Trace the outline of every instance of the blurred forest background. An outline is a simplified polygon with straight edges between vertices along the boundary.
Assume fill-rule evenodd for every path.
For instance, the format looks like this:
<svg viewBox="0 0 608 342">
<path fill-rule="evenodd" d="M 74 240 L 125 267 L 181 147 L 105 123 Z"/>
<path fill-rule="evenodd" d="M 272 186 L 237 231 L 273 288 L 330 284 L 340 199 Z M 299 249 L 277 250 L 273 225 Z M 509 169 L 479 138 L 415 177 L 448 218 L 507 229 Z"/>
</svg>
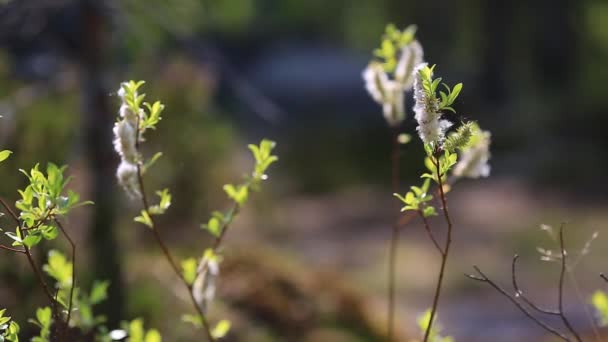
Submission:
<svg viewBox="0 0 608 342">
<path fill-rule="evenodd" d="M 167 104 L 163 120 L 146 145 L 147 153 L 165 153 L 149 176 L 150 188 L 171 188 L 175 204 L 161 222 L 161 231 L 178 255 L 200 251 L 211 241 L 198 227 L 214 209 L 228 205 L 220 186 L 241 176 L 253 163 L 245 146 L 265 136 L 278 142 L 279 162 L 271 168 L 269 181 L 236 223 L 227 240 L 218 302 L 210 316 L 228 315 L 235 325 L 231 340 L 262 341 L 379 341 L 384 329 L 387 251 L 390 224 L 399 211 L 390 189 L 390 135 L 379 108 L 365 92 L 361 75 L 388 22 L 401 27 L 416 23 L 426 58 L 449 85 L 462 81 L 465 87 L 455 109 L 493 133 L 491 178 L 459 184 L 450 195 L 456 217 L 455 254 L 448 267 L 446 296 L 439 310 L 441 326 L 459 341 L 536 341 L 542 333 L 492 291 L 463 277 L 476 263 L 500 281 L 508 283 L 511 254 L 521 253 L 524 284 L 541 303 L 553 303 L 558 266 L 540 261 L 536 246 L 556 247 L 537 225 L 567 223 L 568 246 L 579 250 L 595 230 L 600 233 L 589 254 L 576 268 L 579 290 L 570 284 L 567 305 L 575 323 L 589 330 L 588 294 L 604 285 L 596 274 L 608 270 L 605 227 L 608 220 L 606 196 L 608 103 L 604 84 L 608 76 L 608 3 L 604 0 L 463 0 L 459 1 L 335 0 L 0 0 L 0 146 L 15 152 L 0 170 L 0 194 L 13 202 L 26 179 L 16 170 L 48 161 L 69 165 L 74 187 L 97 205 L 78 211 L 67 224 L 77 237 L 80 258 L 76 266 L 85 285 L 96 279 L 111 279 L 110 300 L 99 310 L 107 315 L 110 327 L 127 318 L 144 317 L 148 326 L 158 327 L 168 341 L 193 341 L 191 329 L 178 318 L 191 309 L 168 266 L 145 228 L 131 221 L 137 209 L 116 186 L 114 173 L 118 160 L 111 146 L 111 130 L 119 105 L 115 93 L 123 79 L 146 80 L 145 93 Z M 398 278 L 399 330 L 404 339 L 417 336 L 415 318 L 429 306 L 438 261 L 419 223 L 405 227 L 399 253 L 400 266 Z M 26 265 L 17 256 L 1 254 L 0 263 L 0 304 L 22 323 L 44 299 Z M 402 185 L 415 182 L 423 167 L 421 144 L 416 140 L 402 148 Z M 411 116 L 403 130 L 414 132 Z"/>
</svg>

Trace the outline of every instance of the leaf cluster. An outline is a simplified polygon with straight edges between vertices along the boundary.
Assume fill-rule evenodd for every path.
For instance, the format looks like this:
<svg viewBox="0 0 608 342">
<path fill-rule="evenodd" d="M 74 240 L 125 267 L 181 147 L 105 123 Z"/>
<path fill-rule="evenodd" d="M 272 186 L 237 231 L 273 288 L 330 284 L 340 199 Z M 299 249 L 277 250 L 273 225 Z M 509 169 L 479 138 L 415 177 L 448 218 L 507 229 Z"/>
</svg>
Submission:
<svg viewBox="0 0 608 342">
<path fill-rule="evenodd" d="M 22 190 L 18 191 L 21 197 L 15 204 L 16 208 L 20 210 L 19 218 L 23 223 L 23 229 L 28 232 L 23 237 L 18 227 L 14 232 L 5 232 L 7 236 L 13 240 L 13 246 L 20 246 L 24 245 L 30 248 L 38 244 L 42 239 L 53 240 L 58 236 L 58 227 L 53 223 L 53 219 L 67 214 L 72 208 L 93 203 L 89 201 L 80 202 L 79 195 L 69 189 L 66 194 L 65 188 L 71 179 L 64 176 L 65 167 L 59 167 L 52 163 L 47 163 L 46 174 L 42 172 L 37 164 L 28 172 L 20 170 L 29 180 L 29 184 Z"/>
<path fill-rule="evenodd" d="M 411 43 L 414 39 L 417 28 L 414 24 L 409 26 L 403 30 L 399 30 L 394 24 L 388 24 L 383 35 L 380 47 L 374 50 L 374 55 L 381 60 L 381 64 L 386 72 L 393 72 L 397 66 L 399 53 L 402 48 Z"/>
<path fill-rule="evenodd" d="M 430 185 L 430 179 L 426 179 L 421 187 L 411 186 L 411 191 L 407 192 L 405 196 L 395 193 L 393 195 L 403 202 L 404 206 L 402 207 L 401 212 L 408 211 L 418 211 L 422 213 L 424 217 L 428 217 L 437 215 L 436 211 L 434 207 L 427 203 L 432 200 L 433 196 L 428 194 L 428 190 Z"/>
<path fill-rule="evenodd" d="M 431 154 L 426 157 L 424 162 L 426 167 L 429 172 L 425 173 L 420 177 L 425 178 L 432 179 L 435 183 L 440 184 L 439 177 L 441 177 L 441 183 L 445 183 L 448 173 L 451 169 L 457 162 L 458 158 L 457 154 L 446 150 L 441 153 Z"/>
<path fill-rule="evenodd" d="M 0 309 L 0 342 L 19 342 L 18 334 L 20 330 L 20 326 L 16 322 L 12 321 L 11 317 L 7 316 L 4 316 L 6 309 Z"/>
<path fill-rule="evenodd" d="M 105 317 L 101 316 L 95 316 L 93 312 L 93 306 L 98 304 L 107 299 L 107 290 L 109 285 L 109 281 L 95 281 L 89 293 L 81 291 L 79 287 L 75 287 L 74 291 L 72 307 L 74 320 L 71 323 L 80 328 L 85 332 L 89 331 L 105 321 Z M 56 250 L 51 250 L 48 254 L 47 262 L 42 269 L 46 273 L 55 281 L 55 286 L 57 290 L 57 301 L 64 309 L 69 310 L 69 299 L 72 287 L 73 267 L 73 263 L 68 261 L 66 257 L 60 252 Z"/>
</svg>

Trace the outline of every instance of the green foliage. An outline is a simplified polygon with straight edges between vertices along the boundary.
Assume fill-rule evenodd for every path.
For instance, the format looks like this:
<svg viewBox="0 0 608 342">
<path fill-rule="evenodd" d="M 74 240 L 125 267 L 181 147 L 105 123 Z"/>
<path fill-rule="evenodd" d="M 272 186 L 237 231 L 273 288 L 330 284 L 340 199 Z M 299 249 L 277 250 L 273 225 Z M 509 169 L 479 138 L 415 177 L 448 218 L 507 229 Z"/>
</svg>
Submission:
<svg viewBox="0 0 608 342">
<path fill-rule="evenodd" d="M 74 295 L 72 299 L 72 310 L 73 312 L 71 324 L 80 328 L 85 332 L 89 331 L 105 321 L 105 317 L 101 316 L 95 316 L 93 312 L 93 306 L 102 302 L 107 298 L 108 281 L 95 281 L 89 294 L 83 292 L 77 287 L 74 288 Z M 51 278 L 55 280 L 55 286 L 57 290 L 57 300 L 65 309 L 69 309 L 69 299 L 73 284 L 73 263 L 67 261 L 66 257 L 60 252 L 55 250 L 50 250 L 48 256 L 47 262 L 43 267 L 44 272 L 48 274 Z"/>
<path fill-rule="evenodd" d="M 193 284 L 197 274 L 197 260 L 194 258 L 190 258 L 183 260 L 181 263 L 182 271 L 182 275 L 184 279 L 188 285 L 192 285 Z"/>
<path fill-rule="evenodd" d="M 397 66 L 399 53 L 402 48 L 410 43 L 414 40 L 417 27 L 415 25 L 411 25 L 402 31 L 398 29 L 394 24 L 388 24 L 382 37 L 380 48 L 374 50 L 374 55 L 380 59 L 381 59 L 383 68 L 387 72 L 393 72 Z"/>
<path fill-rule="evenodd" d="M 602 326 L 608 326 L 608 296 L 605 292 L 601 291 L 597 291 L 592 295 L 591 302 L 592 306 L 594 307 L 597 313 L 597 317 L 599 318 L 599 324 Z"/>
<path fill-rule="evenodd" d="M 428 194 L 428 190 L 430 185 L 430 179 L 426 179 L 421 187 L 413 186 L 411 187 L 411 191 L 407 192 L 405 196 L 396 193 L 392 194 L 405 204 L 401 210 L 402 212 L 410 210 L 415 211 L 419 211 L 426 217 L 437 215 L 435 208 L 427 203 L 432 200 L 433 196 Z"/>
<path fill-rule="evenodd" d="M 451 106 L 457 98 L 460 93 L 464 84 L 460 83 L 456 84 L 451 90 L 447 84 L 443 83 L 443 85 L 448 92 L 440 91 L 441 101 L 439 106 L 440 110 L 449 110 L 455 113 L 456 112 Z"/>
<path fill-rule="evenodd" d="M 433 79 L 433 73 L 436 65 L 429 66 L 427 65 L 419 70 L 419 75 L 421 79 L 423 89 L 428 98 L 429 103 L 438 104 L 438 110 L 448 110 L 454 112 L 456 111 L 451 106 L 458 97 L 462 89 L 463 85 L 462 83 L 458 83 L 451 89 L 447 84 L 443 83 L 443 85 L 446 91 L 438 91 L 441 98 L 441 101 L 437 97 L 437 91 L 438 87 L 441 83 L 442 78 L 437 78 Z"/>
<path fill-rule="evenodd" d="M 51 250 L 48 254 L 48 258 L 47 263 L 43 266 L 43 270 L 51 277 L 57 282 L 58 288 L 70 287 L 72 285 L 73 265 L 70 261 L 69 263 L 66 258 L 62 253 L 55 250 Z"/>
<path fill-rule="evenodd" d="M 425 165 L 430 173 L 425 173 L 420 177 L 425 178 L 432 179 L 435 183 L 439 184 L 439 177 L 441 177 L 442 183 L 445 183 L 446 178 L 448 173 L 451 169 L 458 161 L 458 157 L 456 153 L 453 153 L 447 150 L 438 156 L 431 154 L 425 158 Z"/>
<path fill-rule="evenodd" d="M 127 337 L 125 341 L 130 342 L 162 342 L 162 338 L 160 334 L 157 330 L 153 329 L 147 330 L 144 328 L 143 319 L 136 319 L 130 322 L 122 322 L 122 330 L 115 330 L 109 333 L 111 340 L 122 340 Z"/>
<path fill-rule="evenodd" d="M 200 227 L 206 230 L 212 235 L 217 238 L 221 235 L 222 231 L 233 221 L 240 207 L 244 205 L 248 199 L 251 190 L 259 190 L 260 183 L 267 179 L 266 171 L 274 162 L 278 161 L 278 157 L 272 154 L 272 150 L 276 147 L 276 143 L 270 140 L 264 139 L 257 145 L 253 144 L 247 145 L 251 151 L 255 161 L 254 169 L 251 175 L 241 184 L 236 185 L 230 184 L 224 185 L 223 189 L 227 195 L 235 204 L 233 207 L 224 213 L 217 211 L 212 212 L 212 216 L 206 224 L 202 224 Z"/>
<path fill-rule="evenodd" d="M 454 342 L 453 337 L 448 336 L 444 337 L 440 335 L 441 330 L 435 322 L 433 322 L 434 329 L 432 327 L 429 337 L 429 341 L 434 342 Z M 420 331 L 424 335 L 431 322 L 431 311 L 432 310 L 428 309 L 417 319 L 417 323 Z M 437 316 L 433 319 L 436 320 Z"/>
<path fill-rule="evenodd" d="M 11 245 L 16 246 L 24 245 L 31 249 L 43 239 L 52 240 L 58 236 L 58 229 L 51 219 L 65 215 L 72 209 L 79 206 L 93 203 L 91 202 L 79 202 L 79 195 L 70 190 L 66 193 L 65 189 L 71 178 L 65 178 L 64 173 L 65 167 L 59 167 L 52 163 L 47 163 L 46 174 L 39 170 L 38 163 L 28 172 L 20 170 L 28 179 L 29 183 L 24 189 L 19 191 L 21 198 L 14 204 L 20 211 L 19 217 L 27 231 L 26 236 L 21 236 L 20 230 L 16 229 L 15 233 L 9 232 L 4 233 L 15 242 Z"/>
<path fill-rule="evenodd" d="M 143 224 L 149 227 L 149 228 L 153 228 L 154 225 L 152 220 L 147 210 L 144 210 L 142 209 L 139 216 L 136 216 L 134 219 L 135 222 L 138 222 Z"/>
<path fill-rule="evenodd" d="M 248 184 L 237 185 L 237 186 L 230 184 L 226 184 L 223 188 L 227 195 L 231 199 L 237 203 L 242 207 L 248 199 L 249 188 Z"/>
<path fill-rule="evenodd" d="M 52 316 L 52 311 L 50 307 L 45 307 L 41 308 L 38 308 L 36 312 L 36 319 L 29 319 L 28 321 L 33 324 L 39 327 L 40 329 L 39 335 L 31 339 L 32 342 L 49 342 L 50 332 L 51 326 L 53 321 Z"/>
<path fill-rule="evenodd" d="M 247 146 L 251 151 L 254 157 L 256 163 L 252 177 L 252 183 L 256 184 L 266 179 L 267 177 L 265 173 L 269 166 L 278 160 L 278 156 L 272 155 L 272 150 L 275 148 L 276 144 L 274 141 L 263 139 L 258 146 L 251 144 Z"/>
<path fill-rule="evenodd" d="M 20 326 L 15 322 L 10 319 L 12 318 L 4 315 L 6 310 L 1 308 L 0 313 L 0 342 L 5 342 L 3 341 L 12 342 L 19 342 L 18 334 L 20 330 Z"/>
<path fill-rule="evenodd" d="M 216 324 L 211 333 L 214 338 L 217 339 L 223 338 L 229 332 L 231 325 L 230 321 L 226 320 L 222 320 Z"/>
<path fill-rule="evenodd" d="M 230 222 L 226 215 L 224 213 L 217 211 L 213 211 L 212 215 L 207 224 L 200 225 L 202 228 L 207 230 L 210 234 L 217 238 L 221 235 L 222 227 Z M 228 212 L 231 213 L 232 211 Z"/>
<path fill-rule="evenodd" d="M 123 100 L 133 114 L 137 116 L 137 124 L 139 129 L 138 136 L 141 140 L 146 130 L 151 129 L 155 129 L 158 122 L 162 119 L 161 114 L 164 110 L 164 106 L 159 100 L 151 104 L 143 102 L 146 96 L 144 93 L 139 94 L 139 89 L 146 81 L 130 81 L 122 83 L 121 88 L 121 92 L 123 94 Z"/>
<path fill-rule="evenodd" d="M 0 151 L 0 162 L 4 161 L 5 160 L 9 157 L 12 152 L 8 150 L 2 150 L 4 151 Z"/>
<path fill-rule="evenodd" d="M 155 193 L 159 196 L 160 200 L 160 201 L 158 205 L 153 205 L 148 208 L 148 212 L 152 215 L 157 215 L 164 214 L 171 204 L 171 199 L 172 197 L 168 189 L 163 189 L 162 191 L 158 191 Z"/>
</svg>

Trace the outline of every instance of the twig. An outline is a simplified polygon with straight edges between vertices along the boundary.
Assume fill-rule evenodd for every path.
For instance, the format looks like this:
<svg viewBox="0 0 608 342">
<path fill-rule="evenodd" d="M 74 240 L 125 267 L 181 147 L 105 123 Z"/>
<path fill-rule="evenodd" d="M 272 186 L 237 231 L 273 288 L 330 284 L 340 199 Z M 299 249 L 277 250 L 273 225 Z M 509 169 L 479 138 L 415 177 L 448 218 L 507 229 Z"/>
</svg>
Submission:
<svg viewBox="0 0 608 342">
<path fill-rule="evenodd" d="M 560 311 L 545 309 L 540 307 L 530 300 L 520 288 L 518 284 L 517 278 L 516 267 L 517 260 L 519 259 L 519 255 L 515 254 L 513 258 L 512 265 L 512 282 L 516 297 L 519 298 L 532 308 L 537 311 L 541 313 L 551 315 L 555 315 L 560 316 Z"/>
<path fill-rule="evenodd" d="M 443 280 L 452 240 L 452 231 L 453 227 L 447 206 L 447 202 L 443 186 L 442 175 L 440 171 L 440 162 L 438 156 L 433 163 L 435 165 L 442 207 L 445 220 L 448 226 L 447 235 L 442 255 L 441 265 L 435 291 L 430 317 L 429 323 L 427 327 L 423 341 L 427 342 L 429 338 L 435 316 L 436 316 L 437 308 L 441 293 Z"/>
<path fill-rule="evenodd" d="M 464 274 L 469 278 L 477 281 L 484 282 L 488 284 L 514 304 L 521 312 L 525 314 L 528 318 L 548 332 L 560 338 L 565 341 L 571 341 L 568 337 L 563 334 L 536 317 L 517 301 L 516 298 L 486 276 L 477 266 L 473 266 L 474 270 L 480 275 Z"/>
<path fill-rule="evenodd" d="M 153 217 L 149 212 L 149 204 L 146 193 L 140 164 L 138 162 L 137 169 L 138 183 L 140 188 L 142 203 L 144 207 L 144 210 L 152 222 L 152 228 L 156 241 L 173 270 L 187 289 L 194 307 L 200 318 L 208 340 L 211 342 L 216 342 L 211 332 L 211 329 L 206 319 L 206 317 L 197 303 L 192 292 L 192 286 L 187 282 L 174 259 L 159 233 L 158 229 Z"/>
<path fill-rule="evenodd" d="M 69 324 L 70 322 L 73 304 L 73 299 L 76 282 L 76 246 L 71 238 L 58 219 L 54 218 L 52 219 L 60 229 L 65 237 L 68 241 L 71 247 L 72 251 L 72 282 L 70 292 L 70 296 L 68 304 L 68 311 L 66 321 L 66 327 L 69 328 Z"/>
<path fill-rule="evenodd" d="M 392 233 L 389 245 L 389 259 L 388 282 L 388 291 L 387 295 L 388 299 L 387 316 L 387 338 L 389 342 L 392 342 L 394 337 L 395 296 L 396 268 L 397 253 L 400 229 L 398 218 L 392 225 Z M 399 141 L 398 137 L 399 133 L 398 128 L 394 128 L 392 136 L 392 147 L 391 164 L 392 176 L 391 174 L 393 193 L 399 193 Z"/>
<path fill-rule="evenodd" d="M 563 233 L 563 224 L 561 224 L 559 232 L 559 238 L 561 254 L 561 266 L 559 282 L 558 305 L 559 314 L 564 324 L 578 342 L 583 342 L 580 336 L 567 318 L 564 313 L 563 306 L 563 289 L 564 277 L 566 269 L 566 260 L 567 254 L 565 248 Z"/>
<path fill-rule="evenodd" d="M 57 301 L 53 297 L 47 284 L 44 279 L 40 270 L 35 263 L 29 247 L 23 243 L 24 251 L 23 251 L 27 258 L 29 264 L 43 289 L 51 304 L 53 315 L 59 323 L 60 321 L 59 314 L 57 308 Z M 26 232 L 22 228 L 22 224 L 18 217 L 12 210 L 4 200 L 0 197 L 0 205 L 2 205 L 11 218 L 14 220 L 17 225 L 17 228 L 22 239 L 26 236 Z"/>
<path fill-rule="evenodd" d="M 25 253 L 25 250 L 18 249 L 10 247 L 4 245 L 0 245 L 0 249 L 4 249 L 10 251 L 20 253 Z"/>
<path fill-rule="evenodd" d="M 608 282 L 608 275 L 607 277 L 604 273 L 600 273 L 600 277 L 606 282 Z"/>
<path fill-rule="evenodd" d="M 422 219 L 425 229 L 426 230 L 429 237 L 433 243 L 435 247 L 441 256 L 445 255 L 443 250 L 436 239 L 431 229 L 427 219 L 421 210 L 418 211 L 418 212 L 421 219 Z"/>
</svg>

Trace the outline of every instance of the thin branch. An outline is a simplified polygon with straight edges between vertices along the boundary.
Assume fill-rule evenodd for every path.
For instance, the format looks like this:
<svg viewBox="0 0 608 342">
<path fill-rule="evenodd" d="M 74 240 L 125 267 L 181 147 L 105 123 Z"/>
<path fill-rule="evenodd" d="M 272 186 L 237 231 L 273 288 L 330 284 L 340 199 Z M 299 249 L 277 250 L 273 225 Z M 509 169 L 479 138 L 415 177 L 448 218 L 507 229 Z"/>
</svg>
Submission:
<svg viewBox="0 0 608 342">
<path fill-rule="evenodd" d="M 532 321 L 545 330 L 550 333 L 560 338 L 565 341 L 570 342 L 570 339 L 562 333 L 557 330 L 535 316 L 519 302 L 517 301 L 516 297 L 508 293 L 507 291 L 487 277 L 477 266 L 473 266 L 475 270 L 480 276 L 465 274 L 468 278 L 478 281 L 487 283 L 488 284 L 505 297 L 519 309 L 523 313 Z"/>
<path fill-rule="evenodd" d="M 68 241 L 71 247 L 72 251 L 72 282 L 70 292 L 70 296 L 68 304 L 68 311 L 66 321 L 66 326 L 68 329 L 71 317 L 73 302 L 74 292 L 76 284 L 76 246 L 72 239 L 64 228 L 60 221 L 54 217 L 53 222 L 59 227 L 65 237 Z"/>
<path fill-rule="evenodd" d="M 440 160 L 437 156 L 433 162 L 436 168 L 436 172 L 442 207 L 445 219 L 448 226 L 447 235 L 444 248 L 443 249 L 441 265 L 438 278 L 429 321 L 423 341 L 426 342 L 429 340 L 430 334 L 435 316 L 436 316 L 438 304 L 440 298 L 445 271 L 452 239 L 452 235 L 453 225 L 448 211 L 447 202 L 443 186 L 442 176 L 440 169 Z M 437 150 L 435 155 L 439 155 Z"/>
<path fill-rule="evenodd" d="M 192 286 L 187 282 L 174 259 L 159 233 L 158 229 L 153 217 L 149 212 L 149 204 L 146 193 L 140 164 L 138 162 L 137 167 L 137 171 L 138 181 L 140 189 L 142 202 L 145 211 L 152 223 L 152 230 L 156 241 L 173 270 L 187 289 L 194 307 L 200 318 L 208 340 L 211 342 L 216 342 L 211 332 L 211 328 L 208 323 L 205 315 L 197 303 L 192 292 Z"/>
<path fill-rule="evenodd" d="M 30 249 L 24 243 L 23 245 L 24 249 L 23 252 L 26 256 L 29 264 L 36 276 L 50 302 L 52 307 L 53 315 L 59 322 L 59 317 L 57 309 L 57 302 L 53 297 L 47 284 L 44 279 L 40 270 L 36 265 L 32 256 Z M 5 199 L 0 198 L 0 205 L 2 205 L 11 218 L 14 220 L 17 225 L 17 228 L 22 239 L 26 237 L 26 233 L 23 229 L 21 222 L 18 217 L 4 200 Z"/>
<path fill-rule="evenodd" d="M 20 253 L 24 253 L 25 255 L 25 250 L 18 249 L 10 247 L 4 245 L 0 245 L 0 249 L 2 249 L 10 251 Z"/>
<path fill-rule="evenodd" d="M 535 310 L 541 313 L 550 315 L 554 315 L 559 316 L 560 312 L 555 310 L 551 310 L 543 308 L 537 305 L 525 295 L 525 294 L 520 288 L 517 281 L 516 265 L 520 255 L 515 254 L 513 258 L 512 265 L 512 281 L 513 287 L 515 291 L 515 296 L 522 299 L 525 303 Z"/>
<path fill-rule="evenodd" d="M 387 295 L 388 299 L 387 316 L 387 331 L 388 341 L 392 342 L 394 337 L 395 300 L 395 291 L 397 259 L 397 253 L 400 229 L 398 218 L 392 225 L 392 232 L 389 247 L 389 259 L 388 282 L 388 291 Z M 394 194 L 399 192 L 399 138 L 398 140 L 399 133 L 398 128 L 393 128 L 392 136 L 392 144 L 391 167 L 392 173 L 391 177 L 392 183 L 392 187 Z"/>
<path fill-rule="evenodd" d="M 435 247 L 441 256 L 445 255 L 443 250 L 436 239 L 431 229 L 428 221 L 421 210 L 418 211 L 418 212 L 421 219 L 422 219 L 425 229 L 426 230 L 429 237 L 433 243 Z"/>
<path fill-rule="evenodd" d="M 564 277 L 566 270 L 566 262 L 567 254 L 565 248 L 563 233 L 563 224 L 561 224 L 559 232 L 559 238 L 561 254 L 561 266 L 559 282 L 558 305 L 560 316 L 564 324 L 578 342 L 582 342 L 581 338 L 577 331 L 575 330 L 570 322 L 567 318 L 564 313 L 563 306 L 563 297 Z"/>
<path fill-rule="evenodd" d="M 607 277 L 604 273 L 600 273 L 600 277 L 606 282 L 608 283 L 608 275 Z"/>
</svg>

